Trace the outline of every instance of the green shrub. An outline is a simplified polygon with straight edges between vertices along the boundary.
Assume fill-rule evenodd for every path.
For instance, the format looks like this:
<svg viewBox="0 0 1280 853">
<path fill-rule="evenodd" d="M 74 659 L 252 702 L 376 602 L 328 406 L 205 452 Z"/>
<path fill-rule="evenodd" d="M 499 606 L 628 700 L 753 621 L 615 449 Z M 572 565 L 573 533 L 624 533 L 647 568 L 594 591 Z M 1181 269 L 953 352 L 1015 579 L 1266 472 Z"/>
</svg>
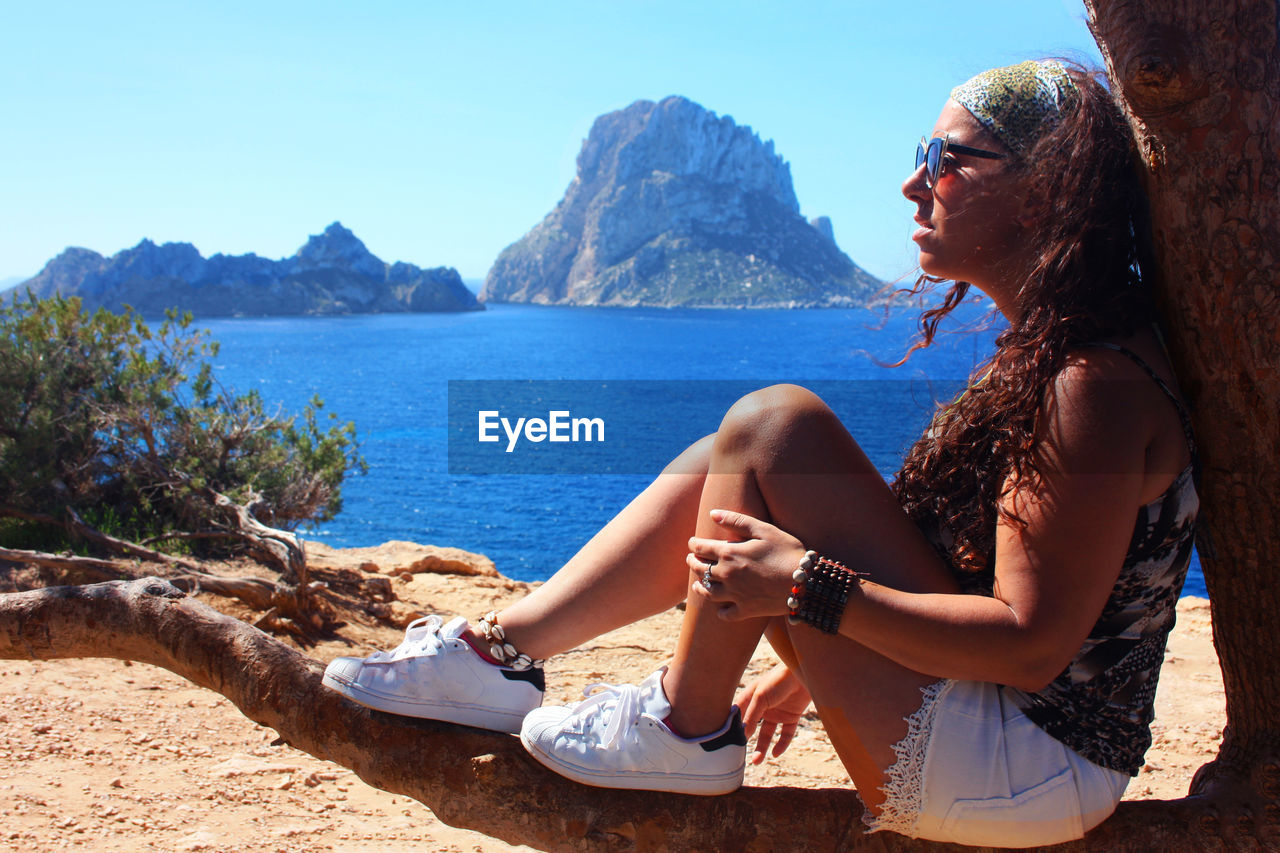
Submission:
<svg viewBox="0 0 1280 853">
<path fill-rule="evenodd" d="M 290 529 L 302 523 L 329 519 L 341 509 L 341 485 L 348 470 L 363 470 L 352 423 L 339 425 L 331 414 L 321 423 L 318 397 L 296 418 L 267 414 L 257 393 L 234 395 L 215 385 L 208 359 L 216 356 L 217 345 L 190 327 L 190 317 L 171 314 L 154 330 L 132 312 L 85 314 L 77 298 L 36 299 L 31 294 L 0 307 L 0 517 L 65 519 L 73 509 L 89 524 L 121 538 L 139 539 L 173 531 L 216 532 L 221 522 L 210 500 L 214 491 L 241 503 L 252 503 L 256 515 L 268 525 Z M 0 527 L 0 542 L 30 537 L 13 527 Z"/>
</svg>

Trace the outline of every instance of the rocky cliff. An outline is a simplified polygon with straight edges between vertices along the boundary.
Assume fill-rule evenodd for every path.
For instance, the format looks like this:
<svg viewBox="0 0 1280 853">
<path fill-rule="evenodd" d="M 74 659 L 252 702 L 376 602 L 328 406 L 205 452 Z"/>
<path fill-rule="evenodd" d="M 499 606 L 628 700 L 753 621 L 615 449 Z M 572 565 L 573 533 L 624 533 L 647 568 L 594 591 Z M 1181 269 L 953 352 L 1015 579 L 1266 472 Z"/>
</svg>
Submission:
<svg viewBox="0 0 1280 853">
<path fill-rule="evenodd" d="M 30 289 L 40 296 L 79 296 L 89 311 L 101 306 L 117 311 L 125 304 L 146 315 L 159 315 L 171 306 L 204 317 L 477 310 L 483 308 L 462 282 L 456 270 L 446 267 L 426 269 L 400 262 L 389 264 L 375 257 L 351 231 L 335 221 L 319 235 L 312 235 L 294 256 L 275 261 L 252 254 L 233 256 L 216 254 L 206 259 L 189 243 L 156 244 L 147 239 L 108 258 L 85 248 L 69 248 L 47 263 L 39 274 L 16 287 L 15 294 Z"/>
<path fill-rule="evenodd" d="M 881 283 L 857 266 L 835 244 L 829 218 L 820 217 L 811 224 L 800 215 L 788 164 L 750 129 L 674 95 L 658 103 L 643 101 L 597 118 L 578 156 L 577 174 L 559 204 L 525 236 L 502 252 L 487 276 L 481 298 L 489 301 L 558 304 L 693 306 L 840 306 L 865 304 Z"/>
</svg>

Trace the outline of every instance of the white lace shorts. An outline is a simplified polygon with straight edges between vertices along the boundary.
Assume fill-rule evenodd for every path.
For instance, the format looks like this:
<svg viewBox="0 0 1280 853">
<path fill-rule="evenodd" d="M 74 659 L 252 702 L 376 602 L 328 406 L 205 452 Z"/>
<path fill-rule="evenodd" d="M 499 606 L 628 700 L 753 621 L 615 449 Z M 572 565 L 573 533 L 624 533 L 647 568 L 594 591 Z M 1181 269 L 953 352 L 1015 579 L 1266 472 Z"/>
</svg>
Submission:
<svg viewBox="0 0 1280 853">
<path fill-rule="evenodd" d="M 1050 845 L 1078 838 L 1112 814 L 1131 777 L 1091 763 L 1040 729 L 993 683 L 944 680 L 923 688 L 924 703 L 909 719 L 909 734 L 894 747 L 897 759 L 882 790 L 888 795 L 879 817 L 864 813 L 870 830 L 888 830 L 912 837 L 978 846 L 1019 847 Z"/>
</svg>

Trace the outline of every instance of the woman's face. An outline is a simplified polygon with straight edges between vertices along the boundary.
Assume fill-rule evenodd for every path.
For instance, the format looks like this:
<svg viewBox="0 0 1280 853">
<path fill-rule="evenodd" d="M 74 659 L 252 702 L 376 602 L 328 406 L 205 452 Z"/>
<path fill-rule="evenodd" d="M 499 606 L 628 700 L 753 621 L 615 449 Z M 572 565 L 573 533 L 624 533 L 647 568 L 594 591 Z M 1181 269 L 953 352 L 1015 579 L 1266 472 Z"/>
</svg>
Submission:
<svg viewBox="0 0 1280 853">
<path fill-rule="evenodd" d="M 1015 284 L 1021 269 L 1020 256 L 1030 251 L 1020 238 L 1026 218 L 1025 192 L 1016 170 L 1010 167 L 1010 159 L 987 159 L 948 151 L 941 175 L 931 190 L 925 183 L 925 166 L 916 169 L 903 184 L 903 194 L 918 206 L 914 219 L 920 227 L 911 236 L 919 248 L 919 264 L 925 273 L 940 278 L 970 282 L 1001 303 L 1002 291 Z M 1007 149 L 963 107 L 948 99 L 933 130 L 932 137 L 949 136 L 949 142 L 989 151 L 1007 153 Z"/>
</svg>

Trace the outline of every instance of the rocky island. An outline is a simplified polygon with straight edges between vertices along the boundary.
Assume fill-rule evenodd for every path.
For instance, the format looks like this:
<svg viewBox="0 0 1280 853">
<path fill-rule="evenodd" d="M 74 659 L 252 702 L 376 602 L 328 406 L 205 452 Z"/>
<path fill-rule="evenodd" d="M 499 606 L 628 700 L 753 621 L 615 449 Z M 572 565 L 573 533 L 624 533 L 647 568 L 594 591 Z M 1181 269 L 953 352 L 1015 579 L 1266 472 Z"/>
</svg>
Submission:
<svg viewBox="0 0 1280 853">
<path fill-rule="evenodd" d="M 597 118 L 578 156 L 576 175 L 559 204 L 525 236 L 502 252 L 487 275 L 482 301 L 574 305 L 761 307 L 840 307 L 864 305 L 879 292 L 882 283 L 853 263 L 836 245 L 829 218 L 803 219 L 792 183 L 789 165 L 751 130 L 677 95 L 658 102 L 642 101 Z"/>
<path fill-rule="evenodd" d="M 217 254 L 205 259 L 191 243 L 156 243 L 147 239 L 108 258 L 87 248 L 69 248 L 47 263 L 38 275 L 18 285 L 12 293 L 23 294 L 28 288 L 38 296 L 78 296 L 89 311 L 101 307 L 119 311 L 126 304 L 146 316 L 156 316 L 173 307 L 200 317 L 468 311 L 484 308 L 464 285 L 457 271 L 451 267 L 421 268 L 404 262 L 386 263 L 374 256 L 352 232 L 336 221 L 318 235 L 312 235 L 292 257 L 274 261 L 252 253 L 236 256 Z"/>
</svg>

